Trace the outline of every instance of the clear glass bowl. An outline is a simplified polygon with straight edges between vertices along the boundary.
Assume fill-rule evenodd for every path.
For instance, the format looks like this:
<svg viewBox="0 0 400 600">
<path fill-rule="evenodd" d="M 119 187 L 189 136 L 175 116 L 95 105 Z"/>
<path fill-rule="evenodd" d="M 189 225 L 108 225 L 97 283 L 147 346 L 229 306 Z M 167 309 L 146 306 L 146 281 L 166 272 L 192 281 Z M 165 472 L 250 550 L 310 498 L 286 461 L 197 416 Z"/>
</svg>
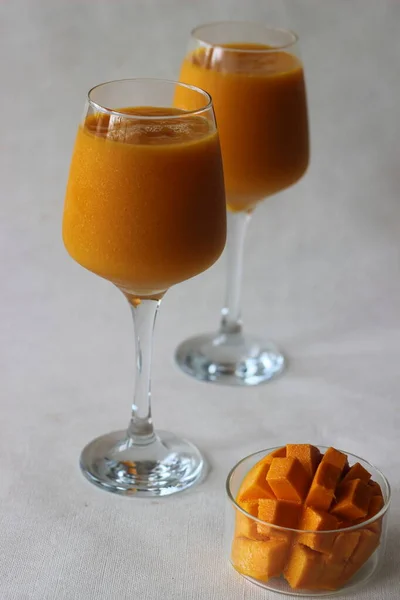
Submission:
<svg viewBox="0 0 400 600">
<path fill-rule="evenodd" d="M 371 479 L 380 485 L 384 501 L 384 505 L 376 515 L 367 521 L 350 527 L 328 531 L 307 531 L 280 527 L 260 520 L 243 509 L 234 501 L 244 477 L 257 462 L 278 448 L 270 448 L 250 455 L 238 462 L 229 473 L 226 483 L 227 494 L 224 545 L 226 554 L 233 567 L 243 576 L 251 582 L 265 589 L 292 596 L 317 597 L 341 594 L 362 586 L 374 575 L 381 564 L 384 555 L 387 535 L 387 517 L 391 493 L 388 481 L 378 469 L 363 459 L 346 452 L 350 466 L 358 462 L 371 474 Z M 328 449 L 319 445 L 319 450 L 323 453 Z"/>
</svg>

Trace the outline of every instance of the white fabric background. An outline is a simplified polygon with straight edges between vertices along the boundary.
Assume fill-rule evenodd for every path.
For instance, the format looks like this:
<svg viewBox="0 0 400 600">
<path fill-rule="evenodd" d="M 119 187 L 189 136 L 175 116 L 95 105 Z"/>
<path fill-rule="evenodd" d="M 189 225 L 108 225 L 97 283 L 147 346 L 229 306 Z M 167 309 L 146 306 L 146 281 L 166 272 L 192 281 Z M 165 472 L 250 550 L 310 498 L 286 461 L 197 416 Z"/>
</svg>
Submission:
<svg viewBox="0 0 400 600">
<path fill-rule="evenodd" d="M 300 32 L 308 85 L 312 136 L 312 166 L 301 184 L 261 205 L 248 233 L 243 301 L 246 328 L 273 337 L 287 352 L 292 363 L 285 377 L 273 384 L 249 390 L 216 387 L 194 382 L 175 369 L 172 358 L 177 343 L 190 334 L 216 327 L 225 284 L 223 259 L 208 272 L 171 290 L 164 300 L 157 327 L 154 362 L 154 415 L 157 426 L 185 435 L 200 446 L 213 466 L 206 482 L 189 494 L 147 502 L 116 497 L 91 487 L 78 471 L 78 455 L 84 444 L 98 434 L 123 427 L 128 422 L 133 376 L 133 337 L 128 306 L 117 289 L 73 264 L 62 247 L 60 228 L 65 186 L 74 136 L 88 87 L 105 80 L 133 76 L 175 77 L 192 27 L 204 21 L 232 18 L 268 19 L 268 0 L 161 0 L 97 1 L 3 0 L 0 5 L 1 115 L 1 251 L 0 600 L 103 600 L 128 598 L 189 600 L 256 600 L 276 597 L 247 583 L 229 568 L 222 553 L 225 476 L 235 461 L 251 451 L 289 441 L 331 444 L 365 457 L 383 469 L 392 483 L 394 496 L 387 559 L 382 574 L 359 595 L 364 599 L 394 600 L 399 598 L 400 474 L 399 468 L 400 240 L 399 98 L 400 94 L 400 2 L 396 0 L 291 0 L 289 24 Z"/>
</svg>

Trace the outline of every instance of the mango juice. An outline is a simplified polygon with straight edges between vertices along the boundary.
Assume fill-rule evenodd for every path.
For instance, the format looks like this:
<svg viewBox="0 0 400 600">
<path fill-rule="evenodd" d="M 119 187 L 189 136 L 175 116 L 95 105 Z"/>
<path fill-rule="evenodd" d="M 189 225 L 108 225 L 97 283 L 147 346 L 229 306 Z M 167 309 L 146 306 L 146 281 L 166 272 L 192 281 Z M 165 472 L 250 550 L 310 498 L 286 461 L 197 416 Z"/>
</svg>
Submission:
<svg viewBox="0 0 400 600">
<path fill-rule="evenodd" d="M 197 86 L 207 91 L 212 97 L 219 131 L 223 160 L 228 208 L 235 211 L 250 209 L 259 201 L 294 184 L 306 171 L 309 159 L 309 143 L 305 85 L 302 64 L 298 58 L 289 52 L 278 50 L 259 44 L 238 44 L 201 47 L 188 54 L 181 67 L 180 81 Z M 179 89 L 180 106 L 184 104 L 186 89 Z"/>
<path fill-rule="evenodd" d="M 226 235 L 225 198 L 222 165 L 218 135 L 213 122 L 204 117 L 185 114 L 178 109 L 144 107 L 119 109 L 117 114 L 94 114 L 89 116 L 79 128 L 74 149 L 65 203 L 63 226 L 63 239 L 68 252 L 77 262 L 91 271 L 111 281 L 123 290 L 138 297 L 160 296 L 171 286 L 204 271 L 218 259 L 224 247 Z"/>
</svg>

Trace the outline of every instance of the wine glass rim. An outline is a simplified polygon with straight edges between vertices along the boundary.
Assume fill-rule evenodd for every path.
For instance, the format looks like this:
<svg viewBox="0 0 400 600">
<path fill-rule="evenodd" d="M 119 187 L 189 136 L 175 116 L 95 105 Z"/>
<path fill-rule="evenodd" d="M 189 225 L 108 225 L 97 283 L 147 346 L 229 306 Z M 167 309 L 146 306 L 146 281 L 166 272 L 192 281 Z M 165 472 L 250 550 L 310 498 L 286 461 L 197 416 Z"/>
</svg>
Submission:
<svg viewBox="0 0 400 600">
<path fill-rule="evenodd" d="M 210 94 L 201 88 L 189 84 L 168 79 L 158 78 L 125 78 L 106 81 L 91 87 L 87 95 L 87 101 L 89 105 L 99 112 L 106 114 L 134 120 L 141 119 L 157 120 L 176 119 L 182 117 L 182 113 L 173 115 L 169 114 L 165 114 L 149 115 L 137 113 L 133 114 L 126 113 L 104 106 L 96 101 L 91 97 L 93 93 L 100 88 L 107 85 L 127 82 L 153 82 L 171 84 L 189 89 L 201 94 L 205 100 L 205 105 L 198 109 L 188 110 L 183 110 L 183 116 L 197 115 L 201 114 L 212 108 L 213 104 Z"/>
<path fill-rule="evenodd" d="M 386 495 L 383 506 L 377 514 L 365 521 L 346 528 L 340 528 L 333 530 L 303 530 L 281 526 L 261 520 L 253 515 L 249 513 L 240 506 L 234 497 L 231 490 L 231 480 L 237 468 L 249 459 L 261 454 L 265 456 L 270 453 L 281 448 L 283 446 L 276 446 L 251 453 L 240 460 L 232 467 L 227 476 L 225 484 L 225 491 L 229 500 L 235 509 L 253 521 L 263 526 L 268 525 L 272 530 L 294 533 L 310 533 L 322 536 L 329 534 L 333 534 L 346 533 L 363 529 L 376 522 L 385 515 L 389 508 L 391 503 L 391 487 L 387 479 L 380 469 L 365 459 L 349 452 L 343 450 L 339 450 L 352 458 L 363 462 L 375 471 L 381 478 L 384 484 Z M 318 445 L 319 449 L 327 450 L 328 446 Z"/>
<path fill-rule="evenodd" d="M 196 26 L 191 32 L 191 37 L 193 38 L 202 45 L 206 47 L 217 48 L 223 48 L 225 52 L 233 51 L 234 52 L 247 52 L 265 54 L 282 50 L 292 47 L 299 41 L 299 37 L 293 30 L 289 29 L 276 27 L 265 24 L 265 30 L 271 32 L 276 32 L 290 34 L 291 38 L 291 41 L 287 43 L 269 48 L 251 49 L 227 48 L 222 44 L 208 42 L 197 35 L 198 31 L 206 27 L 231 24 L 240 25 L 255 25 L 259 26 L 264 24 L 253 21 L 243 21 L 229 20 L 227 21 L 212 21 Z"/>
</svg>

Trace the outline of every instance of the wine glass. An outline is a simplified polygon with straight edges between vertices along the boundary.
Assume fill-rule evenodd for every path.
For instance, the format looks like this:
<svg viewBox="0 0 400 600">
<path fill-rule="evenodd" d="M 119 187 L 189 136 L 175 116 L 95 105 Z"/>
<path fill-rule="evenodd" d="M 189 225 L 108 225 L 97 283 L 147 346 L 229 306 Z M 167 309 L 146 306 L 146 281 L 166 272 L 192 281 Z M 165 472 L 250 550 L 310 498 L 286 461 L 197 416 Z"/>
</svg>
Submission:
<svg viewBox="0 0 400 600">
<path fill-rule="evenodd" d="M 225 197 L 221 154 L 211 98 L 206 92 L 191 86 L 170 81 L 149 79 L 133 79 L 104 83 L 89 91 L 84 118 L 79 127 L 72 159 L 64 207 L 63 238 L 67 251 L 80 265 L 115 284 L 126 297 L 132 310 L 136 339 L 136 377 L 131 419 L 127 429 L 103 435 L 88 444 L 81 453 L 80 467 L 90 481 L 111 492 L 140 496 L 161 496 L 184 490 L 200 479 L 204 468 L 204 461 L 199 451 L 192 444 L 170 433 L 154 431 L 151 412 L 150 370 L 153 328 L 160 301 L 169 287 L 204 271 L 216 261 L 224 248 L 226 237 Z M 181 105 L 178 96 L 181 89 L 185 89 L 186 105 Z"/>
<path fill-rule="evenodd" d="M 249 386 L 268 381 L 282 372 L 285 366 L 285 357 L 273 343 L 243 332 L 240 304 L 244 240 L 248 223 L 257 204 L 266 198 L 296 183 L 306 171 L 309 160 L 309 141 L 306 96 L 303 67 L 299 57 L 297 35 L 291 31 L 269 27 L 261 23 L 243 22 L 216 22 L 198 27 L 192 32 L 190 46 L 181 66 L 180 81 L 203 88 L 212 96 L 217 120 L 223 158 L 228 218 L 226 297 L 219 332 L 194 337 L 183 342 L 176 351 L 176 361 L 183 371 L 197 379 L 224 384 Z M 186 95 L 183 88 L 179 94 Z"/>
</svg>

